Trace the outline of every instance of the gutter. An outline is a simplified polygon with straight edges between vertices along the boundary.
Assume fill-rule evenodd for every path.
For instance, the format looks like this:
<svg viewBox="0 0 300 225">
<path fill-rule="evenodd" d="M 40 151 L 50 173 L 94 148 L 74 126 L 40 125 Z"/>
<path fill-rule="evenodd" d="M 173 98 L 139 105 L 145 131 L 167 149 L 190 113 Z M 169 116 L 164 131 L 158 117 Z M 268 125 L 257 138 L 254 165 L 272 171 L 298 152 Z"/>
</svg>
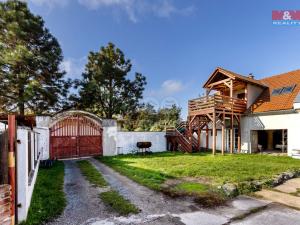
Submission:
<svg viewBox="0 0 300 225">
<path fill-rule="evenodd" d="M 297 113 L 297 110 L 293 109 L 288 109 L 290 110 L 286 110 L 270 111 L 264 112 L 250 113 L 244 114 L 241 116 L 252 116 L 267 115 L 275 115 L 290 114 Z"/>
</svg>

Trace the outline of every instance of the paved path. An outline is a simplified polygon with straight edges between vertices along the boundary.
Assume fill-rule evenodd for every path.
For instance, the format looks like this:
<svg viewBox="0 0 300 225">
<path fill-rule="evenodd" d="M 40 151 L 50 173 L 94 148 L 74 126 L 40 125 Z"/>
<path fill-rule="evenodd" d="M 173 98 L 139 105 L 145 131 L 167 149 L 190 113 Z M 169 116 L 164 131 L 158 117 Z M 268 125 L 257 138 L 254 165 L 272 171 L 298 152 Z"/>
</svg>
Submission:
<svg viewBox="0 0 300 225">
<path fill-rule="evenodd" d="M 292 179 L 286 182 L 285 183 L 274 188 L 274 190 L 262 190 L 255 193 L 259 196 L 272 201 L 286 205 L 290 207 L 296 208 L 300 210 L 300 198 L 299 194 L 300 188 L 300 178 L 295 178 L 297 179 Z"/>
<path fill-rule="evenodd" d="M 298 193 L 296 192 L 300 191 L 300 178 L 294 178 L 296 179 L 292 179 L 285 182 L 285 183 L 274 188 L 275 189 L 282 192 L 291 194 L 292 193 Z"/>
<path fill-rule="evenodd" d="M 119 217 L 109 209 L 103 205 L 98 196 L 102 190 L 91 185 L 86 180 L 81 174 L 74 160 L 68 161 L 64 161 L 65 165 L 65 176 L 64 189 L 68 203 L 63 215 L 56 220 L 46 225 L 122 225 L 126 224 L 135 225 L 212 225 L 243 224 L 247 225 L 268 224 L 276 225 L 287 224 L 300 225 L 300 211 L 293 210 L 281 205 L 271 203 L 270 201 L 260 200 L 245 196 L 241 196 L 231 201 L 225 206 L 212 209 L 203 209 L 187 199 L 173 199 L 138 184 L 123 176 L 96 160 L 91 158 L 90 160 L 107 181 L 113 189 L 117 190 L 122 195 L 142 210 L 139 214 L 126 217 Z"/>
</svg>

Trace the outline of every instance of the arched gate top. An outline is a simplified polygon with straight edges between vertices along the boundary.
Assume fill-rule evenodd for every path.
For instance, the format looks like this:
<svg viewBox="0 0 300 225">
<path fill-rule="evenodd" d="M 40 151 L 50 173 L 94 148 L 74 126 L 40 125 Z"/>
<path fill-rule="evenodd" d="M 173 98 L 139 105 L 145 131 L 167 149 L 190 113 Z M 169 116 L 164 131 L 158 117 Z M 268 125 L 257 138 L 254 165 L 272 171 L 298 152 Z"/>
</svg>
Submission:
<svg viewBox="0 0 300 225">
<path fill-rule="evenodd" d="M 77 110 L 69 110 L 57 114 L 51 118 L 51 120 L 49 124 L 49 128 L 53 127 L 54 125 L 60 121 L 64 120 L 69 117 L 82 116 L 89 118 L 91 120 L 97 124 L 101 127 L 102 127 L 102 119 L 97 116 L 96 115 L 85 111 Z"/>
</svg>

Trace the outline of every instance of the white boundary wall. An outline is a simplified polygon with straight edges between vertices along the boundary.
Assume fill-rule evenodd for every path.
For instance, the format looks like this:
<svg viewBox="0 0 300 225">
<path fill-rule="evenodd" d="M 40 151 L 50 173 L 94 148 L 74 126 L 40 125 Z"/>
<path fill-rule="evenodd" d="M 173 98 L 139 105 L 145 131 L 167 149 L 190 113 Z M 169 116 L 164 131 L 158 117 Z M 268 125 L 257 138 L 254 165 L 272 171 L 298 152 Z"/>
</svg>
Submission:
<svg viewBox="0 0 300 225">
<path fill-rule="evenodd" d="M 30 206 L 31 199 L 37 175 L 39 166 L 39 158 L 38 158 L 40 150 L 39 145 L 39 134 L 26 127 L 18 127 L 17 132 L 17 141 L 18 139 L 17 148 L 17 182 L 18 200 L 17 204 L 19 204 L 18 211 L 18 222 L 25 220 L 27 216 L 28 210 Z M 28 155 L 29 147 L 28 142 L 28 138 L 31 138 L 31 156 Z M 28 157 L 31 157 L 31 167 L 32 169 L 29 177 L 28 169 L 29 167 L 29 162 Z M 27 134 L 30 133 L 30 136 Z"/>
<path fill-rule="evenodd" d="M 166 151 L 166 136 L 165 138 L 166 133 L 164 132 L 118 132 L 117 135 L 117 146 L 116 144 L 117 150 L 116 154 L 126 154 L 133 153 L 131 152 L 138 149 L 136 146 L 137 142 L 151 142 L 152 144 L 152 148 L 151 146 L 150 151 L 155 152 L 161 152 Z"/>
<path fill-rule="evenodd" d="M 284 114 L 274 115 L 257 115 L 242 117 L 241 128 L 241 135 L 242 151 L 250 153 L 252 148 L 251 143 L 251 130 L 268 130 L 283 129 L 287 129 L 288 137 L 287 136 L 288 141 L 287 145 L 288 149 L 288 155 L 292 156 L 291 155 L 293 149 L 300 149 L 300 142 L 299 138 L 300 128 L 300 114 L 295 112 L 295 113 Z"/>
<path fill-rule="evenodd" d="M 165 132 L 125 132 L 119 131 L 116 120 L 102 119 L 103 135 L 102 143 L 103 147 L 103 156 L 111 156 L 119 154 L 128 154 L 135 150 L 137 150 L 136 143 L 140 141 L 144 141 L 151 142 L 153 146 L 149 149 L 153 152 L 157 152 L 166 151 L 166 143 Z M 39 148 L 41 152 L 41 159 L 44 160 L 49 159 L 49 125 L 52 117 L 46 116 L 36 116 L 36 122 L 37 126 L 34 130 L 39 133 Z"/>
</svg>

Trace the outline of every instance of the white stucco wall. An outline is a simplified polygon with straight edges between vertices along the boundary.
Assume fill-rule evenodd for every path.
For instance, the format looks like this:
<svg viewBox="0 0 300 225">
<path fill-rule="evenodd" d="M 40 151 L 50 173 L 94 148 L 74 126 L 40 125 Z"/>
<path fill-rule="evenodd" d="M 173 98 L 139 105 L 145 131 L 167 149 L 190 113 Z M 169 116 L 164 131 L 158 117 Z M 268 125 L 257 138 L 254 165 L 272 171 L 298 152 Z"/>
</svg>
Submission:
<svg viewBox="0 0 300 225">
<path fill-rule="evenodd" d="M 39 132 L 39 139 L 38 146 L 40 153 L 40 159 L 43 160 L 49 159 L 50 156 L 49 151 L 49 146 L 50 142 L 49 138 L 49 126 L 51 119 L 51 117 L 49 116 L 37 116 L 36 119 L 36 126 L 34 129 L 38 134 Z"/>
<path fill-rule="evenodd" d="M 222 132 L 221 130 L 217 130 L 216 143 L 216 148 L 217 150 L 221 150 L 222 148 Z M 201 134 L 200 145 L 202 148 L 206 148 L 206 131 L 202 131 Z M 227 132 L 229 132 L 229 130 L 225 130 L 225 151 L 229 151 L 229 140 Z M 211 134 L 211 130 L 209 130 L 208 136 L 209 134 L 208 147 L 210 149 L 212 149 L 212 144 L 213 136 Z M 197 134 L 195 132 L 194 136 L 197 138 Z"/>
<path fill-rule="evenodd" d="M 49 134 L 49 129 L 47 128 L 34 128 L 34 131 L 38 133 L 39 134 L 38 137 L 39 137 L 38 142 L 38 147 L 40 154 L 40 159 L 43 160 L 49 159 Z"/>
<path fill-rule="evenodd" d="M 262 93 L 263 89 L 260 87 L 254 85 L 248 84 L 247 85 L 247 108 L 248 108 L 256 101 L 258 96 Z"/>
<path fill-rule="evenodd" d="M 166 133 L 164 132 L 118 132 L 117 135 L 117 146 L 116 144 L 117 150 L 116 154 L 126 154 L 133 153 L 131 152 L 138 149 L 136 146 L 137 142 L 151 142 L 152 144 L 152 148 L 151 146 L 150 151 L 155 152 L 161 152 L 166 151 L 166 139 L 165 137 Z"/>
<path fill-rule="evenodd" d="M 29 182 L 28 169 L 28 132 L 32 131 L 28 128 L 22 127 L 18 127 L 17 132 L 17 141 L 18 139 L 17 148 L 17 179 L 18 187 L 17 185 L 18 196 L 18 200 L 17 204 L 19 204 L 18 211 L 18 222 L 25 220 L 27 216 L 28 210 L 30 206 L 31 199 L 38 171 L 39 165 L 39 160 L 34 168 L 34 144 L 33 135 L 35 135 L 37 140 L 36 145 L 37 147 L 38 143 L 38 134 L 32 132 L 30 136 L 32 141 L 31 142 L 32 152 L 31 159 L 31 163 L 33 170 L 31 182 Z"/>
<path fill-rule="evenodd" d="M 0 122 L 0 132 L 5 131 L 3 130 L 7 129 L 7 125 L 3 123 Z"/>
<path fill-rule="evenodd" d="M 291 155 L 291 151 L 294 149 L 300 149 L 299 133 L 300 133 L 300 113 L 288 113 L 290 114 L 270 115 L 251 115 L 253 116 L 242 117 L 241 126 L 241 137 L 242 149 L 243 151 L 251 153 L 251 130 L 268 130 L 283 129 L 287 129 L 288 137 L 287 136 L 288 141 L 287 146 L 288 144 L 288 155 Z"/>
</svg>

